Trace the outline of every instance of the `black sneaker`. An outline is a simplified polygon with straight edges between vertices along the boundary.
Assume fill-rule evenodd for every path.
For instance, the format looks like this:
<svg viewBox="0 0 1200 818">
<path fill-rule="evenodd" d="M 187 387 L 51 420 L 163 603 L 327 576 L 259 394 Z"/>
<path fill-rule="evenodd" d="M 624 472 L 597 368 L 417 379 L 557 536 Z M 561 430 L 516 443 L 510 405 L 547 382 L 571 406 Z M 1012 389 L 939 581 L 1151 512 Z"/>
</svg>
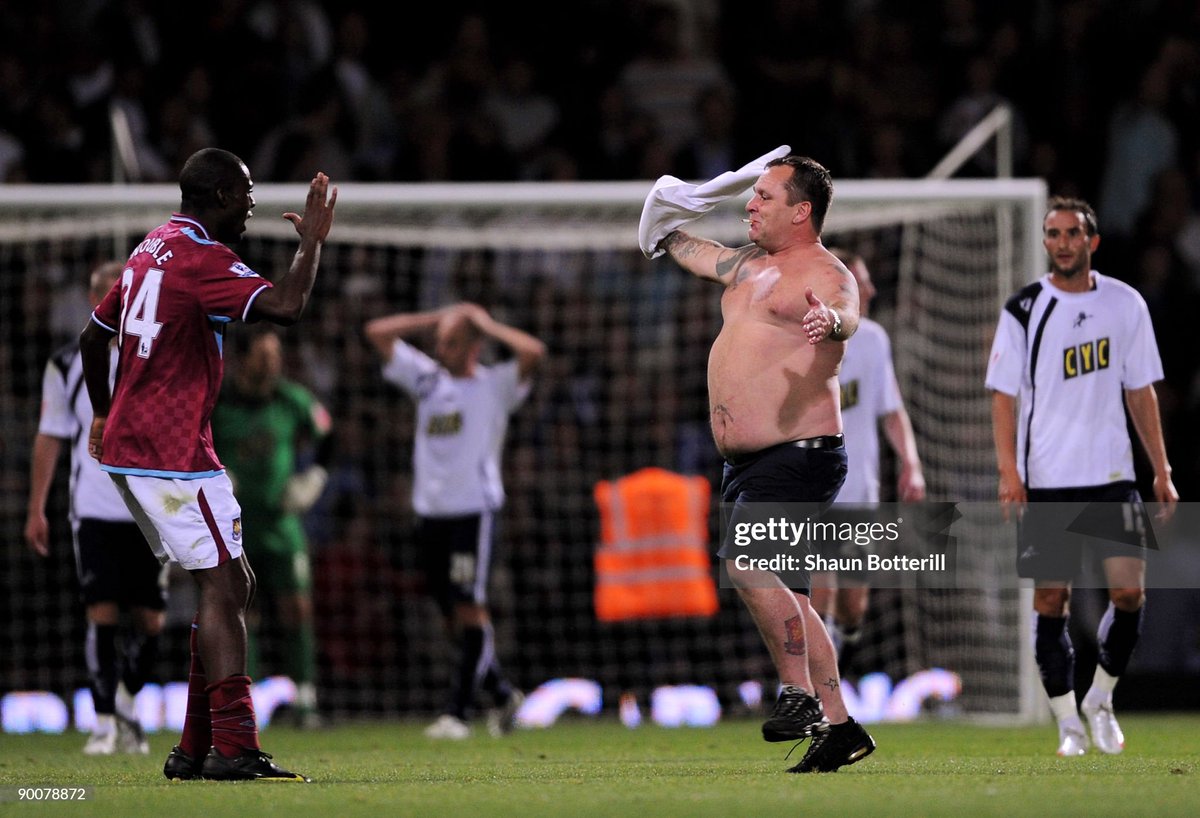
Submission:
<svg viewBox="0 0 1200 818">
<path fill-rule="evenodd" d="M 831 726 L 827 732 L 815 735 L 803 759 L 787 771 L 795 773 L 826 772 L 836 772 L 840 767 L 854 764 L 871 754 L 876 749 L 876 743 L 863 727 L 851 717 L 847 722 Z"/>
<path fill-rule="evenodd" d="M 271 755 L 260 750 L 249 750 L 239 756 L 228 758 L 213 748 L 204 761 L 200 774 L 202 778 L 212 780 L 255 780 L 309 783 L 310 779 L 302 775 L 282 769 L 270 761 Z"/>
<path fill-rule="evenodd" d="M 179 745 L 175 745 L 169 754 L 164 765 L 163 772 L 165 777 L 170 780 L 191 780 L 197 778 L 200 774 L 201 763 L 184 752 Z"/>
<path fill-rule="evenodd" d="M 795 686 L 785 686 L 780 694 L 771 717 L 762 726 L 763 739 L 770 742 L 787 741 L 801 739 L 825 732 L 829 729 L 829 723 L 824 714 L 819 700 Z"/>
</svg>

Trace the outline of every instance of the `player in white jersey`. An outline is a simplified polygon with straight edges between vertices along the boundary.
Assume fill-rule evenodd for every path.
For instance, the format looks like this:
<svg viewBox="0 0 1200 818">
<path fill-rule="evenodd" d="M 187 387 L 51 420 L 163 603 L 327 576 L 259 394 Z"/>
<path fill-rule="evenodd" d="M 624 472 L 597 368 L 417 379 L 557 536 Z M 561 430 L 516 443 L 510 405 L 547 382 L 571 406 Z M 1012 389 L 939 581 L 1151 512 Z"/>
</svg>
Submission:
<svg viewBox="0 0 1200 818">
<path fill-rule="evenodd" d="M 74 542 L 76 566 L 87 624 L 85 652 L 96 722 L 83 751 L 90 755 L 107 755 L 117 751 L 146 754 L 150 749 L 133 706 L 133 698 L 153 675 L 164 619 L 166 576 L 113 484 L 88 452 L 86 431 L 92 426 L 92 408 L 84 387 L 79 347 L 73 344 L 53 355 L 44 372 L 41 415 L 33 447 L 29 499 L 25 537 L 31 549 L 41 557 L 49 556 L 49 525 L 45 511 L 63 441 L 70 441 L 70 520 Z M 89 297 L 94 308 L 120 276 L 124 265 L 117 260 L 96 266 L 89 276 Z M 130 627 L 120 640 L 122 611 L 127 611 Z M 117 349 L 111 348 L 114 375 Z"/>
<path fill-rule="evenodd" d="M 886 329 L 867 317 L 870 304 L 876 293 L 868 267 L 861 255 L 842 248 L 829 248 L 852 273 L 859 288 L 860 329 L 848 340 L 839 375 L 842 417 L 849 471 L 834 505 L 848 505 L 864 511 L 880 503 L 880 424 L 897 460 L 897 499 L 902 502 L 921 502 L 925 497 L 925 482 L 911 422 L 903 402 L 893 367 L 891 345 Z M 870 596 L 866 572 L 814 573 L 812 604 L 823 616 L 838 654 L 859 640 Z"/>
<path fill-rule="evenodd" d="M 531 375 L 546 353 L 542 341 L 496 320 L 475 304 L 458 304 L 435 311 L 399 314 L 372 320 L 364 331 L 384 360 L 383 377 L 403 390 L 416 402 L 413 506 L 418 518 L 418 543 L 431 587 L 460 647 L 459 667 L 445 711 L 425 732 L 432 738 L 461 739 L 470 736 L 469 723 L 479 691 L 490 694 L 496 705 L 489 715 L 489 729 L 494 735 L 509 731 L 524 696 L 503 677 L 495 651 L 494 633 L 487 605 L 487 589 L 495 539 L 495 524 L 504 500 L 500 461 L 509 416 L 528 397 Z M 516 356 L 513 360 L 487 367 L 478 362 L 485 338 L 497 340 Z M 436 335 L 433 358 L 403 339 L 432 331 Z"/>
<path fill-rule="evenodd" d="M 1071 583 L 1079 570 L 1084 540 L 1065 531 L 1070 519 L 1057 520 L 1055 512 L 1082 503 L 1111 515 L 1114 537 L 1130 544 L 1095 547 L 1107 580 L 1110 603 L 1098 627 L 1099 659 L 1093 682 L 1081 705 L 1095 745 L 1103 753 L 1121 753 L 1125 740 L 1112 710 L 1112 692 L 1136 645 L 1143 618 L 1146 532 L 1150 524 L 1135 484 L 1132 444 L 1127 429 L 1126 408 L 1152 466 L 1154 495 L 1164 517 L 1173 513 L 1178 498 L 1166 452 L 1154 383 L 1164 376 L 1146 303 L 1134 288 L 1091 269 L 1091 258 L 1099 244 L 1096 214 L 1083 200 L 1057 197 L 1050 201 L 1043 223 L 1043 243 L 1050 260 L 1050 272 L 1009 299 L 1000 317 L 987 371 L 986 385 L 993 393 L 993 426 L 999 473 L 999 500 L 1007 518 L 1011 510 L 1023 511 L 1018 538 L 1018 574 L 1035 581 L 1035 656 L 1059 729 L 1059 756 L 1082 756 L 1090 745 L 1075 705 L 1074 654 L 1067 627 Z"/>
</svg>

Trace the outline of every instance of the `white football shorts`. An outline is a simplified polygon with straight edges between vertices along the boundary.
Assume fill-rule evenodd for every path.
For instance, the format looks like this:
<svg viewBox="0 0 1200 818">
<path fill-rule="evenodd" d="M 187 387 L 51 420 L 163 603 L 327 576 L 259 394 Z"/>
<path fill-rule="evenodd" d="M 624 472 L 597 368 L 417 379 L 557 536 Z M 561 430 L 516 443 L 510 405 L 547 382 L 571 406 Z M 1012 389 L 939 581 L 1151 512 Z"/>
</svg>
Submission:
<svg viewBox="0 0 1200 818">
<path fill-rule="evenodd" d="M 224 472 L 218 475 L 191 480 L 110 473 L 117 488 L 160 563 L 176 562 L 186 570 L 208 569 L 239 558 L 242 552 L 241 508 L 235 497 L 229 477 Z"/>
</svg>

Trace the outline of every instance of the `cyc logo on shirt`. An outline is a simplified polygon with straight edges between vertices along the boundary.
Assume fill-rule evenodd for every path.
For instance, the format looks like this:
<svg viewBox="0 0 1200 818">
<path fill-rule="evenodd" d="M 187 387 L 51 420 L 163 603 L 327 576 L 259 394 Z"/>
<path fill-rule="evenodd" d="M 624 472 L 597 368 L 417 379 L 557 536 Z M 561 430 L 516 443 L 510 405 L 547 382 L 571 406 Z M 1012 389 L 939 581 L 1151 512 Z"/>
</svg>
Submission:
<svg viewBox="0 0 1200 818">
<path fill-rule="evenodd" d="M 1063 350 L 1063 366 L 1064 378 L 1068 379 L 1100 369 L 1108 368 L 1109 364 L 1110 343 L 1109 338 L 1105 337 L 1100 339 L 1069 347 Z"/>
</svg>

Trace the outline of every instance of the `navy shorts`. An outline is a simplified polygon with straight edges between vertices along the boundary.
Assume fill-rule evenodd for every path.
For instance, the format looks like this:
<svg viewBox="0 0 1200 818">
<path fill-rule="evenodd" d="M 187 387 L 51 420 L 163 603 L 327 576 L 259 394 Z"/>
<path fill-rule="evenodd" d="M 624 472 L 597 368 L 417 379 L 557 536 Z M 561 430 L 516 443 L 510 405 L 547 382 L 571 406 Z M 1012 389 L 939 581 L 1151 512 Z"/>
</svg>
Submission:
<svg viewBox="0 0 1200 818">
<path fill-rule="evenodd" d="M 797 507 L 810 509 L 811 516 L 818 516 L 829 508 L 845 480 L 847 472 L 847 458 L 844 446 L 820 448 L 800 448 L 790 443 L 784 443 L 725 463 L 721 488 L 723 539 L 717 554 L 721 559 L 732 559 L 742 551 L 731 539 L 739 523 L 759 521 L 773 514 L 772 509 L 779 506 L 787 507 L 793 516 Z M 811 588 L 811 578 L 807 570 L 799 569 L 794 571 L 776 572 L 789 588 L 807 594 Z"/>
<path fill-rule="evenodd" d="M 139 607 L 154 610 L 164 610 L 166 600 L 166 567 L 160 564 L 136 523 L 82 519 L 74 533 L 76 561 L 82 600 L 85 606 L 103 602 L 115 602 L 124 607 Z"/>
<path fill-rule="evenodd" d="M 1097 562 L 1111 557 L 1126 556 L 1145 560 L 1147 548 L 1153 548 L 1153 535 L 1148 514 L 1134 483 L 1129 480 L 1100 486 L 1027 490 L 1028 501 L 1018 527 L 1017 573 L 1021 578 L 1070 582 L 1085 566 L 1084 555 Z"/>
<path fill-rule="evenodd" d="M 422 517 L 418 519 L 416 536 L 421 557 L 420 561 L 432 594 L 444 613 L 449 613 L 455 604 L 464 603 L 486 605 L 495 537 L 496 512 L 486 511 L 481 513 L 452 517 Z"/>
</svg>

